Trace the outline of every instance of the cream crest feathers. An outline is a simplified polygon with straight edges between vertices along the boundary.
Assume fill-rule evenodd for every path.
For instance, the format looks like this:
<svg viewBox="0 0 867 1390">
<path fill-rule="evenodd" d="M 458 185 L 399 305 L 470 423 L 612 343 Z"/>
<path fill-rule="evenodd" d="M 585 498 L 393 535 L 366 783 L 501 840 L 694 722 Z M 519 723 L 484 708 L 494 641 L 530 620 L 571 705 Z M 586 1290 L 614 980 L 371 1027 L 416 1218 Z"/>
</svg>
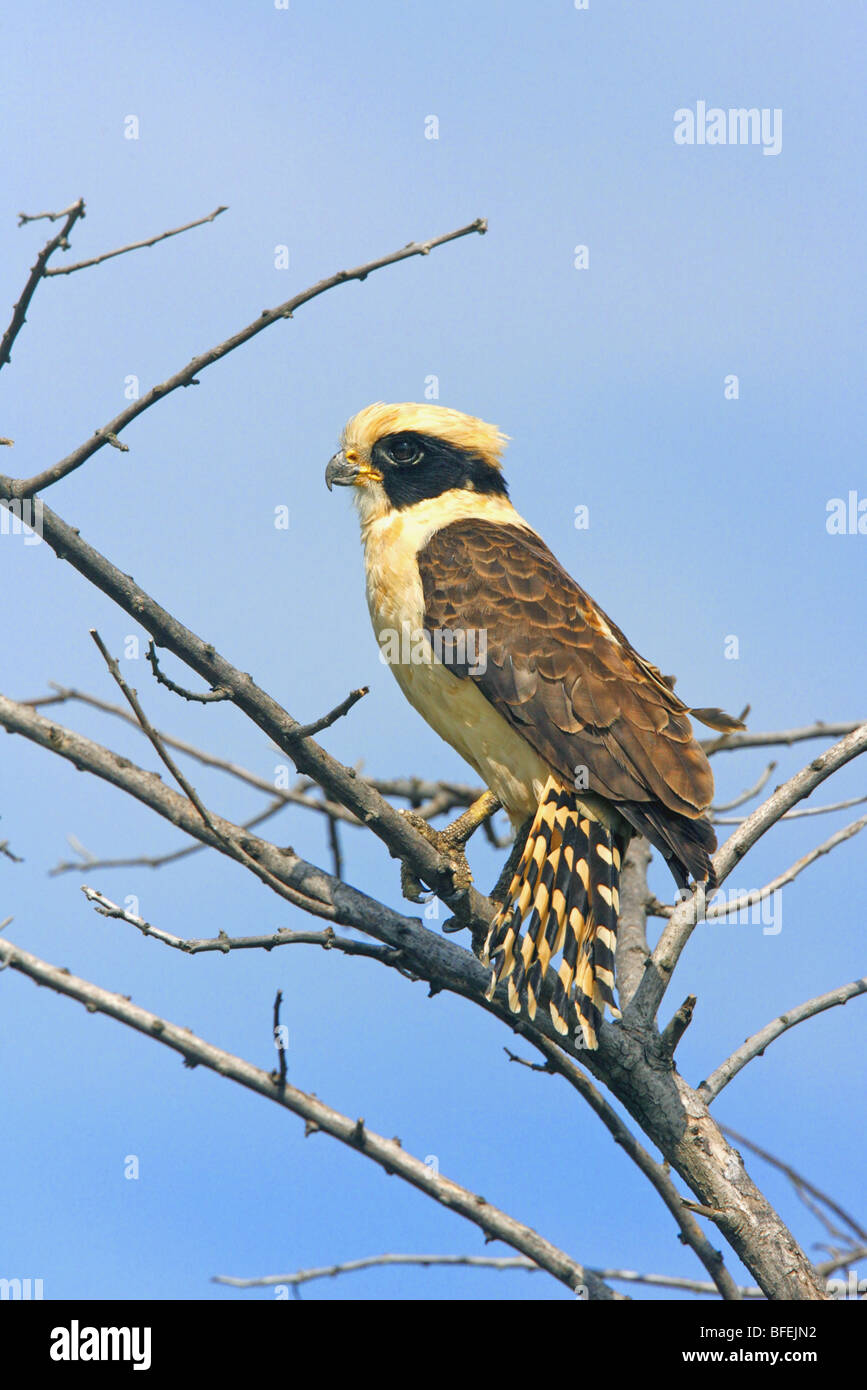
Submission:
<svg viewBox="0 0 867 1390">
<path fill-rule="evenodd" d="M 358 412 L 346 425 L 341 436 L 341 446 L 344 452 L 355 449 L 367 459 L 376 441 L 386 435 L 410 431 L 432 435 L 459 448 L 477 453 L 490 465 L 499 469 L 503 466 L 501 456 L 508 439 L 497 427 L 478 418 L 450 408 L 423 403 L 407 403 L 389 404 L 377 402 Z"/>
</svg>

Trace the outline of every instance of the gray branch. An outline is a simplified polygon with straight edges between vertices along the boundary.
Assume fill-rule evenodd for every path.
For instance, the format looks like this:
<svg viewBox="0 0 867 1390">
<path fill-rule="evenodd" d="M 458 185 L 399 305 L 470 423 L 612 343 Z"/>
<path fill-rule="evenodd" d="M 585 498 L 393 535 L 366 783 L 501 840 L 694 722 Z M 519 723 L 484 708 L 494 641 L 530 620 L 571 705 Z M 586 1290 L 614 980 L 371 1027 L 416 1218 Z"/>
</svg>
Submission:
<svg viewBox="0 0 867 1390">
<path fill-rule="evenodd" d="M 107 260 L 133 251 L 151 246 L 199 226 L 212 222 L 220 215 L 228 209 L 224 206 L 219 206 L 211 214 L 144 240 L 137 241 L 76 263 L 59 267 L 50 268 L 45 271 L 46 276 L 66 275 L 101 263 Z"/>
<path fill-rule="evenodd" d="M 188 799 L 164 785 L 162 779 L 38 714 L 34 710 L 0 696 L 0 724 L 115 785 L 202 842 L 225 852 L 238 836 L 248 854 L 276 878 L 311 900 L 310 911 L 329 916 L 336 924 L 348 925 L 402 952 L 404 967 L 431 985 L 433 991 L 448 990 L 470 1000 L 534 1042 L 541 1040 L 576 1058 L 608 1085 L 700 1200 L 697 1209 L 711 1217 L 769 1297 L 820 1299 L 827 1296 L 806 1256 L 779 1217 L 748 1176 L 738 1156 L 709 1115 L 705 1100 L 687 1085 L 660 1053 L 661 1041 L 649 1031 L 606 1025 L 600 1031 L 598 1052 L 588 1052 L 556 1033 L 545 1009 L 540 1009 L 534 1026 L 510 1013 L 505 985 L 500 985 L 490 1002 L 484 996 L 490 973 L 468 951 L 334 878 L 290 852 L 269 844 L 212 814 L 215 836 Z"/>
<path fill-rule="evenodd" d="M 861 724 L 780 787 L 739 826 L 712 858 L 718 883 L 722 884 L 748 851 L 784 814 L 836 771 L 867 749 L 867 724 Z M 697 922 L 706 916 L 706 893 L 703 885 L 699 885 L 691 896 L 684 899 L 674 910 L 661 936 L 630 1006 L 633 1018 L 647 1020 L 655 1016 L 678 960 Z"/>
<path fill-rule="evenodd" d="M 770 1043 L 794 1026 L 828 1009 L 845 1004 L 851 999 L 867 992 L 867 976 L 816 997 L 782 1014 L 749 1038 L 697 1088 L 711 1102 L 733 1078 L 754 1058 L 762 1055 Z"/>
<path fill-rule="evenodd" d="M 500 1239 L 525 1255 L 572 1290 L 585 1289 L 590 1300 L 619 1301 L 624 1298 L 578 1262 L 526 1226 L 404 1151 L 398 1141 L 386 1139 L 368 1128 L 363 1120 L 355 1121 L 280 1078 L 266 1072 L 120 996 L 51 964 L 0 938 L 0 968 L 10 967 L 35 981 L 83 1004 L 90 1013 L 101 1013 L 179 1053 L 189 1066 L 202 1065 L 291 1111 L 305 1121 L 308 1133 L 323 1131 L 415 1187 L 440 1204 L 476 1225 L 488 1239 Z"/>
<path fill-rule="evenodd" d="M 350 270 L 339 271 L 271 309 L 265 310 L 249 324 L 222 342 L 193 358 L 188 365 L 140 397 L 64 458 L 28 480 L 18 481 L 16 496 L 23 498 L 55 483 L 78 468 L 107 443 L 112 442 L 138 416 L 175 390 L 197 384 L 200 373 L 274 323 L 291 318 L 298 308 L 338 285 L 353 281 L 362 281 L 379 269 L 414 256 L 425 256 L 439 246 L 473 233 L 483 233 L 488 229 L 484 219 L 477 219 L 467 226 L 423 242 L 412 242 L 399 250 Z M 49 245 L 53 248 L 65 236 L 62 231 Z M 0 367 L 6 359 L 2 356 L 6 338 L 0 348 Z"/>
</svg>

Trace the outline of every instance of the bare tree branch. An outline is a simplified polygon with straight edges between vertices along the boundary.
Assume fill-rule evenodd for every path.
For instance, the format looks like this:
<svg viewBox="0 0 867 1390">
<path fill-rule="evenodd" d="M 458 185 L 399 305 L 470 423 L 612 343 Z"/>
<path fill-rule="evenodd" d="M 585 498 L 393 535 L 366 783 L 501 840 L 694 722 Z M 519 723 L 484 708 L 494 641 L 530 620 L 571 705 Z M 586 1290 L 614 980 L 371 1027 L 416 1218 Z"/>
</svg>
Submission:
<svg viewBox="0 0 867 1390">
<path fill-rule="evenodd" d="M 283 998 L 282 991 L 278 990 L 276 994 L 273 1009 L 273 1034 L 275 1045 L 278 1055 L 278 1083 L 282 1092 L 285 1088 L 288 1071 L 284 1038 L 280 1020 L 280 1012 Z"/>
<path fill-rule="evenodd" d="M 757 840 L 789 810 L 837 770 L 867 749 L 867 724 L 861 724 L 781 786 L 735 830 L 712 858 L 718 883 L 722 883 Z M 683 900 L 675 909 L 663 932 L 629 1008 L 635 1018 L 648 1019 L 655 1016 L 678 960 L 697 922 L 705 917 L 706 893 L 703 885 L 699 885 L 691 896 Z"/>
<path fill-rule="evenodd" d="M 204 821 L 189 798 L 168 788 L 157 774 L 145 770 L 87 738 L 50 721 L 31 709 L 0 696 L 0 724 L 120 789 L 202 843 L 228 855 L 246 868 L 254 858 L 271 876 L 304 898 L 305 911 L 356 927 L 392 946 L 401 947 L 410 939 L 434 945 L 438 955 L 446 945 L 438 935 L 420 927 L 416 920 L 404 917 L 304 861 L 291 850 L 277 847 L 211 812 L 209 824 Z M 462 992 L 482 995 L 489 973 L 468 953 L 456 947 L 457 957 L 469 959 L 478 970 L 475 986 L 466 987 Z M 423 977 L 438 981 L 429 958 Z M 232 853 L 235 844 L 244 846 L 244 854 Z"/>
<path fill-rule="evenodd" d="M 20 863 L 24 862 L 22 858 L 16 855 L 10 848 L 8 839 L 5 839 L 0 842 L 0 854 L 14 863 Z"/>
<path fill-rule="evenodd" d="M 838 1271 L 850 1268 L 867 1258 L 867 1245 L 862 1245 L 835 1254 L 832 1258 L 820 1263 L 816 1267 L 820 1275 L 826 1277 Z"/>
<path fill-rule="evenodd" d="M 310 898 L 307 910 L 351 926 L 403 952 L 406 968 L 430 983 L 432 994 L 446 989 L 470 1000 L 534 1042 L 541 1036 L 561 1051 L 575 1055 L 612 1090 L 700 1200 L 698 1210 L 712 1218 L 770 1298 L 822 1299 L 828 1297 L 809 1261 L 775 1211 L 751 1181 L 740 1160 L 708 1113 L 707 1104 L 662 1057 L 660 1040 L 646 1029 L 606 1025 L 600 1029 L 598 1052 L 588 1052 L 555 1032 L 544 1002 L 554 974 L 549 969 L 533 1026 L 511 1014 L 505 985 L 500 985 L 490 1001 L 485 994 L 490 974 L 471 953 L 300 859 L 292 851 L 280 849 L 215 817 L 223 840 L 242 835 L 246 850 L 272 874 Z M 211 834 L 188 799 L 167 788 L 160 779 L 71 731 L 62 729 L 28 708 L 0 696 L 0 724 L 121 788 L 198 839 L 226 852 L 225 844 Z"/>
<path fill-rule="evenodd" d="M 83 884 L 81 891 L 101 916 L 122 921 L 136 928 L 142 934 L 189 955 L 217 952 L 226 954 L 234 950 L 261 949 L 269 951 L 276 947 L 292 944 L 312 944 L 348 955 L 375 959 L 409 976 L 401 967 L 402 952 L 391 947 L 337 936 L 332 928 L 328 927 L 323 931 L 296 931 L 285 927 L 266 934 L 239 937 L 228 936 L 222 928 L 217 937 L 188 939 L 176 935 L 153 925 L 140 916 L 124 909 L 101 893 Z"/>
<path fill-rule="evenodd" d="M 733 809 L 752 799 L 762 790 L 777 766 L 776 762 L 772 761 L 767 766 L 754 785 L 747 789 L 730 802 L 710 806 L 708 814 L 716 821 L 719 813 Z"/>
<path fill-rule="evenodd" d="M 794 1026 L 828 1009 L 845 1004 L 851 999 L 867 992 L 867 976 L 816 997 L 784 1013 L 749 1038 L 700 1085 L 698 1090 L 706 1096 L 709 1102 L 716 1098 L 725 1086 L 754 1058 L 762 1055 L 770 1043 Z"/>
<path fill-rule="evenodd" d="M 27 214 L 23 212 L 18 212 L 18 228 L 35 221 L 44 219 L 53 222 L 57 221 L 68 216 L 74 209 L 78 208 L 79 204 L 82 200 L 63 210 L 58 212 L 53 212 L 47 211 L 36 214 Z"/>
<path fill-rule="evenodd" d="M 338 719 L 342 717 L 362 698 L 369 693 L 369 687 L 364 686 L 351 691 L 349 695 L 327 714 L 308 724 L 300 726 L 293 731 L 292 738 L 298 740 L 310 737 L 332 726 Z"/>
<path fill-rule="evenodd" d="M 762 732 L 738 731 L 700 742 L 707 756 L 723 751 L 733 751 L 746 748 L 765 747 L 781 745 L 790 746 L 798 742 L 819 738 L 839 738 L 858 729 L 863 724 L 864 720 L 832 723 L 818 721 L 812 725 L 781 731 Z"/>
<path fill-rule="evenodd" d="M 806 817 L 826 814 L 862 804 L 867 800 L 867 795 L 864 795 L 821 806 L 801 808 L 787 812 L 779 820 L 786 821 Z M 742 824 L 745 818 L 715 817 L 715 824 Z"/>
<path fill-rule="evenodd" d="M 558 1063 L 583 1075 L 566 1056 L 577 1052 L 574 1042 L 555 1036 L 544 1004 L 533 1028 L 509 1015 L 503 986 L 489 1002 L 481 996 L 488 972 L 465 950 L 300 859 L 209 812 L 195 800 L 169 790 L 156 776 L 0 697 L 0 723 L 123 789 L 200 841 L 240 862 L 268 885 L 312 913 L 356 928 L 396 951 L 433 992 L 446 988 L 470 999 L 531 1040 L 556 1069 Z M 706 1100 L 679 1077 L 672 1063 L 672 1035 L 660 1037 L 653 1023 L 659 999 L 651 1012 L 624 1013 L 623 1025 L 605 1025 L 600 1031 L 598 1052 L 580 1055 L 589 1070 L 602 1077 L 696 1195 L 697 1203 L 675 1196 L 682 1219 L 692 1210 L 715 1221 L 770 1298 L 825 1298 L 815 1270 L 780 1219 L 751 1182 L 739 1158 L 708 1114 Z M 43 505 L 42 533 L 49 545 L 212 687 L 229 691 L 233 702 L 335 802 L 375 833 L 415 877 L 431 886 L 466 927 L 484 932 L 491 917 L 491 903 L 478 893 L 458 886 L 448 859 L 389 805 L 368 781 L 331 759 L 302 726 L 252 681 L 184 627 Z M 29 480 L 0 478 L 0 502 L 21 500 L 71 472 L 107 442 L 126 449 L 116 436 L 130 421 L 172 389 L 196 383 L 196 373 L 302 303 L 345 279 L 363 279 L 370 270 L 486 227 L 480 221 L 428 244 L 414 244 L 380 262 L 332 277 L 273 310 L 157 387 L 58 464 Z M 733 844 L 738 851 L 731 864 L 787 810 L 776 806 L 777 793 L 747 820 L 717 856 L 721 867 Z M 363 1122 L 340 1118 L 350 1131 L 337 1137 L 362 1148 L 368 1136 Z M 641 1007 L 649 973 L 646 969 L 632 1004 Z M 811 731 L 788 731 L 804 737 L 827 736 L 829 725 Z M 636 944 L 643 930 L 643 907 L 636 914 Z M 677 924 L 677 912 L 662 935 L 663 943 Z M 710 751 L 738 745 L 729 736 Z M 167 763 L 186 792 L 187 786 L 173 765 Z M 806 772 L 833 757 L 833 749 Z M 808 793 L 802 789 L 789 804 Z"/>
<path fill-rule="evenodd" d="M 45 276 L 66 275 L 138 249 L 152 246 L 165 239 L 173 237 L 194 228 L 211 222 L 228 209 L 224 206 L 219 206 L 211 214 L 144 240 L 138 241 L 67 266 L 52 268 L 45 270 Z"/>
<path fill-rule="evenodd" d="M 844 1266 L 850 1260 L 858 1260 L 867 1257 L 867 1230 L 850 1214 L 825 1193 L 810 1182 L 789 1165 L 731 1128 L 725 1126 L 725 1132 L 738 1143 L 749 1149 L 761 1158 L 785 1174 L 796 1189 L 803 1189 L 825 1205 L 849 1226 L 859 1240 L 865 1243 L 865 1249 L 848 1252 L 847 1258 L 842 1258 L 834 1262 L 828 1262 L 818 1267 L 821 1273 L 829 1273 Z"/>
<path fill-rule="evenodd" d="M 499 1271 L 521 1270 L 531 1274 L 540 1270 L 534 1262 L 523 1257 L 501 1257 L 442 1255 L 406 1255 L 389 1253 L 285 1274 L 243 1278 L 223 1275 L 213 1276 L 212 1282 L 241 1289 L 287 1285 L 293 1288 L 315 1280 L 334 1277 L 374 1267 L 401 1265 L 428 1267 L 442 1266 L 453 1267 L 463 1266 L 495 1269 Z M 698 1294 L 717 1295 L 719 1291 L 715 1284 L 681 1277 L 616 1269 L 594 1269 L 597 1276 L 613 1282 L 622 1281 L 650 1286 L 677 1289 Z M 836 1258 L 815 1266 L 819 1275 L 826 1276 L 867 1256 L 867 1247 L 851 1252 L 854 1259 Z M 765 1296 L 757 1286 L 738 1286 L 738 1294 L 742 1300 L 764 1300 Z"/>
<path fill-rule="evenodd" d="M 142 728 L 161 759 L 209 830 L 233 858 L 238 858 L 257 876 L 281 896 L 299 906 L 307 906 L 304 896 L 289 888 L 249 855 L 243 843 L 236 838 L 226 839 L 216 825 L 214 820 L 195 790 L 163 746 L 158 735 L 149 722 L 135 692 L 123 678 L 117 661 L 110 655 L 96 630 L 92 628 L 90 634 L 106 662 L 112 676 L 127 699 Z"/>
<path fill-rule="evenodd" d="M 616 976 L 621 1008 L 625 1008 L 638 986 L 650 955 L 646 932 L 648 892 L 647 871 L 651 858 L 650 846 L 642 836 L 630 841 L 622 866 L 620 889 L 620 909 L 616 946 Z"/>
<path fill-rule="evenodd" d="M 194 759 L 206 766 L 220 770 L 283 802 L 313 811 L 329 819 L 357 827 L 363 825 L 358 817 L 337 802 L 329 800 L 321 794 L 318 784 L 308 777 L 300 777 L 292 788 L 283 788 L 236 763 L 218 756 L 158 729 L 157 733 L 163 744 Z M 429 819 L 459 807 L 468 807 L 476 801 L 484 789 L 464 784 L 411 777 L 396 778 L 368 778 L 368 783 L 382 795 L 406 799 L 421 819 Z M 21 702 L 34 710 L 74 700 L 110 714 L 142 733 L 141 725 L 127 709 L 87 693 L 51 682 L 55 695 L 39 697 Z M 142 863 L 155 867 L 165 861 L 149 857 L 132 860 L 100 861 L 100 865 Z M 495 836 L 492 842 L 497 849 L 505 847 Z M 77 866 L 58 866 L 57 872 Z M 315 796 L 307 794 L 312 787 L 319 793 Z M 195 852 L 197 846 L 180 853 Z M 485 822 L 484 829 L 490 830 L 490 822 Z"/>
<path fill-rule="evenodd" d="M 96 586 L 111 597 L 153 636 L 159 645 L 169 648 L 212 686 L 231 689 L 233 703 L 245 712 L 292 760 L 300 772 L 312 777 L 330 796 L 349 809 L 387 845 L 393 856 L 405 862 L 416 876 L 434 890 L 462 923 L 479 933 L 486 932 L 494 907 L 476 889 L 455 883 L 453 862 L 442 854 L 360 776 L 331 757 L 313 739 L 298 737 L 300 725 L 246 674 L 241 672 L 148 596 L 136 583 L 81 539 L 81 535 L 43 504 L 41 518 L 43 540 Z M 0 502 L 13 499 L 15 483 L 0 476 Z"/>
<path fill-rule="evenodd" d="M 337 819 L 333 816 L 329 815 L 327 820 L 330 846 L 332 854 L 332 865 L 334 876 L 338 878 L 343 878 L 343 859 Z"/>
<path fill-rule="evenodd" d="M 413 1255 L 388 1253 L 327 1266 L 297 1271 L 291 1274 L 241 1278 L 224 1275 L 212 1276 L 212 1282 L 237 1288 L 271 1287 L 278 1285 L 287 1285 L 294 1288 L 312 1281 L 382 1266 L 414 1266 L 429 1267 L 436 1266 L 488 1268 L 502 1271 L 519 1270 L 531 1273 L 542 1272 L 535 1262 L 524 1257 L 508 1257 L 445 1255 Z"/>
<path fill-rule="evenodd" d="M 85 216 L 85 205 L 82 198 L 61 213 L 45 213 L 29 216 L 19 213 L 19 225 L 45 216 L 53 221 L 64 217 L 64 225 L 58 233 L 46 243 L 33 266 L 20 297 L 13 310 L 12 318 L 0 342 L 0 371 L 10 360 L 12 347 L 26 319 L 26 313 L 40 280 L 45 276 L 47 263 L 57 249 L 68 249 L 68 236 L 76 222 Z"/>
<path fill-rule="evenodd" d="M 817 757 L 805 768 L 779 787 L 768 800 L 753 812 L 719 849 L 714 857 L 714 865 L 719 883 L 728 876 L 755 842 L 793 806 L 811 794 L 814 789 L 840 768 L 867 749 L 867 723 L 862 723 L 849 732 L 838 742 Z"/>
<path fill-rule="evenodd" d="M 16 482 L 13 496 L 22 497 L 35 493 L 55 483 L 81 466 L 108 441 L 109 436 L 117 437 L 132 421 L 158 401 L 179 388 L 197 384 L 201 372 L 276 322 L 290 318 L 298 308 L 338 285 L 355 280 L 362 281 L 375 271 L 410 257 L 427 255 L 437 247 L 470 234 L 487 232 L 485 219 L 477 219 L 466 226 L 423 242 L 412 242 L 399 250 L 350 270 L 339 271 L 271 309 L 265 310 L 252 322 L 220 343 L 193 358 L 188 365 L 145 393 L 73 451 L 54 465 L 29 479 Z M 59 245 L 64 232 L 54 241 Z M 0 366 L 4 359 L 0 351 Z"/>
<path fill-rule="evenodd" d="M 135 693 L 123 679 L 117 662 L 110 656 L 96 631 L 91 629 L 91 634 L 109 667 L 110 672 L 130 704 L 140 726 L 179 785 L 196 808 L 209 829 L 221 838 L 209 813 L 193 788 L 163 747 L 162 741 L 147 719 Z M 300 906 L 305 903 L 247 855 L 243 845 L 225 843 L 233 857 L 238 857 L 239 848 L 243 860 L 254 873 L 281 895 Z M 304 738 L 309 733 L 329 726 L 348 711 L 367 691 L 366 687 L 352 692 L 334 709 L 311 725 L 299 730 L 295 737 Z M 255 820 L 260 821 L 273 813 L 273 806 Z M 176 691 L 191 699 L 186 693 L 175 687 Z M 339 863 L 339 848 L 336 856 Z M 156 666 L 153 673 L 158 674 Z"/>
<path fill-rule="evenodd" d="M 747 908 L 767 898 L 795 879 L 799 874 L 818 859 L 858 833 L 867 825 L 867 815 L 836 832 L 820 845 L 803 856 L 776 878 L 760 889 L 745 894 L 735 900 L 709 906 L 705 913 L 705 920 L 723 918 Z"/>
<path fill-rule="evenodd" d="M 206 766 L 220 770 L 286 804 L 298 805 L 356 826 L 362 824 L 355 815 L 336 802 L 307 795 L 301 788 L 319 786 L 308 778 L 299 778 L 293 788 L 281 788 L 273 781 L 258 775 L 236 763 L 213 754 L 167 733 L 163 730 L 155 730 L 163 745 L 188 756 Z M 121 706 L 108 702 L 90 694 L 58 685 L 57 694 L 20 702 L 31 708 L 38 709 L 69 701 L 76 701 L 110 714 L 122 720 L 140 733 L 144 733 L 138 720 Z M 176 856 L 168 856 L 165 860 L 149 858 L 109 862 L 114 864 L 143 863 L 156 867 Z M 456 794 L 450 805 L 466 805 L 464 798 Z M 79 866 L 73 864 L 58 866 L 56 872 Z M 179 853 L 185 854 L 200 848 L 195 846 Z M 385 783 L 386 794 L 390 794 L 390 783 Z M 423 806 L 417 814 L 426 815 Z M 371 784 L 381 790 L 376 781 L 372 780 Z M 436 788 L 438 784 L 424 784 Z"/>
<path fill-rule="evenodd" d="M 80 856 L 78 860 L 60 862 L 48 870 L 48 876 L 52 877 L 71 872 L 79 873 L 84 870 L 95 870 L 140 867 L 158 869 L 209 848 L 207 844 L 195 843 L 164 854 L 151 856 L 143 855 L 109 858 L 101 858 L 91 853 L 81 846 L 75 837 L 68 836 L 69 841 Z M 268 820 L 284 808 L 285 803 L 277 799 L 258 814 L 239 824 L 242 830 L 252 829 Z"/>
<path fill-rule="evenodd" d="M 578 1262 L 520 1222 L 405 1152 L 396 1140 L 388 1140 L 368 1128 L 363 1120 L 352 1120 L 325 1103 L 224 1050 L 115 994 L 38 958 L 10 942 L 0 939 L 0 964 L 85 1005 L 89 1012 L 99 1012 L 181 1054 L 188 1065 L 202 1065 L 304 1118 L 309 1132 L 323 1131 L 362 1154 L 390 1174 L 394 1174 L 481 1229 L 488 1239 L 499 1239 L 521 1252 L 572 1290 L 584 1287 L 590 1300 L 620 1300 L 624 1298 Z"/>
<path fill-rule="evenodd" d="M 560 1075 L 580 1094 L 609 1131 L 613 1138 L 654 1187 L 673 1216 L 680 1230 L 682 1242 L 691 1247 L 712 1277 L 715 1289 L 727 1300 L 737 1300 L 740 1296 L 737 1286 L 726 1269 L 721 1253 L 713 1247 L 701 1228 L 690 1214 L 684 1200 L 675 1187 L 666 1166 L 657 1162 L 642 1146 L 610 1105 L 575 1063 L 568 1059 L 557 1045 L 526 1030 L 528 1038 L 547 1060 L 542 1070 Z M 505 1048 L 510 1060 L 517 1062 L 522 1060 Z"/>
<path fill-rule="evenodd" d="M 531 1273 L 540 1272 L 536 1263 L 523 1257 L 500 1257 L 453 1255 L 419 1255 L 386 1253 L 382 1255 L 347 1261 L 327 1266 L 296 1271 L 290 1274 L 242 1278 L 223 1275 L 213 1276 L 212 1282 L 240 1289 L 263 1287 L 286 1286 L 294 1288 L 316 1280 L 335 1277 L 371 1268 L 395 1266 L 486 1268 L 502 1272 L 516 1270 Z M 672 1276 L 618 1269 L 606 1269 L 593 1272 L 609 1281 L 621 1281 L 655 1287 L 678 1289 L 701 1294 L 718 1294 L 719 1290 L 713 1283 Z M 739 1288 L 740 1298 L 765 1299 L 759 1288 Z"/>
<path fill-rule="evenodd" d="M 215 688 L 207 692 L 192 692 L 179 685 L 161 671 L 153 639 L 147 644 L 146 657 L 151 667 L 152 672 L 157 682 L 173 693 L 189 702 L 208 703 L 218 703 L 230 699 L 230 692 L 220 687 Z"/>
</svg>

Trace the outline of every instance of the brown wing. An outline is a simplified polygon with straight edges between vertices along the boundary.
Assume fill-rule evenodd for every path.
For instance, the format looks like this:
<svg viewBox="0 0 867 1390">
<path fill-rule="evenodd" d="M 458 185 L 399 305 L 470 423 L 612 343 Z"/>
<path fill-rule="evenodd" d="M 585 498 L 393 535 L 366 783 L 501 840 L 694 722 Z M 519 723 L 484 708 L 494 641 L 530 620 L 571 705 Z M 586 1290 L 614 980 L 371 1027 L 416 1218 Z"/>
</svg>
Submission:
<svg viewBox="0 0 867 1390">
<path fill-rule="evenodd" d="M 698 878 L 708 874 L 707 854 L 716 844 L 712 828 L 703 817 L 712 797 L 713 781 L 707 759 L 693 736 L 686 708 L 657 669 L 638 655 L 625 637 L 566 572 L 536 534 L 522 527 L 480 520 L 462 520 L 438 530 L 417 556 L 425 600 L 425 626 L 431 629 L 486 630 L 486 667 L 482 673 L 453 667 L 457 674 L 473 678 L 486 697 L 571 787 L 578 767 L 588 768 L 590 790 L 616 803 L 625 818 L 661 848 L 680 882 L 686 869 Z"/>
</svg>

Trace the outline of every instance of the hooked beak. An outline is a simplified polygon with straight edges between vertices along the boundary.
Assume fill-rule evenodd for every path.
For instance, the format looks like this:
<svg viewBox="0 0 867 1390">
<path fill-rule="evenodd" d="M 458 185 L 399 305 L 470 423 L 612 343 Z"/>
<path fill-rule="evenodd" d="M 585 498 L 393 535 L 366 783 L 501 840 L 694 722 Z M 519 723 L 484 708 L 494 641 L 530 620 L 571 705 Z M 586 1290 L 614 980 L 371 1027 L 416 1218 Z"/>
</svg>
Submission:
<svg viewBox="0 0 867 1390">
<path fill-rule="evenodd" d="M 357 479 L 359 471 L 358 465 L 348 461 L 341 450 L 333 455 L 327 466 L 325 474 L 325 482 L 330 492 L 335 485 L 344 486 L 352 485 Z"/>
<path fill-rule="evenodd" d="M 330 459 L 325 472 L 325 482 L 330 491 L 334 485 L 343 486 L 360 486 L 368 480 L 380 481 L 382 476 L 379 471 L 369 466 L 347 458 L 343 451 L 339 451 Z"/>
</svg>

